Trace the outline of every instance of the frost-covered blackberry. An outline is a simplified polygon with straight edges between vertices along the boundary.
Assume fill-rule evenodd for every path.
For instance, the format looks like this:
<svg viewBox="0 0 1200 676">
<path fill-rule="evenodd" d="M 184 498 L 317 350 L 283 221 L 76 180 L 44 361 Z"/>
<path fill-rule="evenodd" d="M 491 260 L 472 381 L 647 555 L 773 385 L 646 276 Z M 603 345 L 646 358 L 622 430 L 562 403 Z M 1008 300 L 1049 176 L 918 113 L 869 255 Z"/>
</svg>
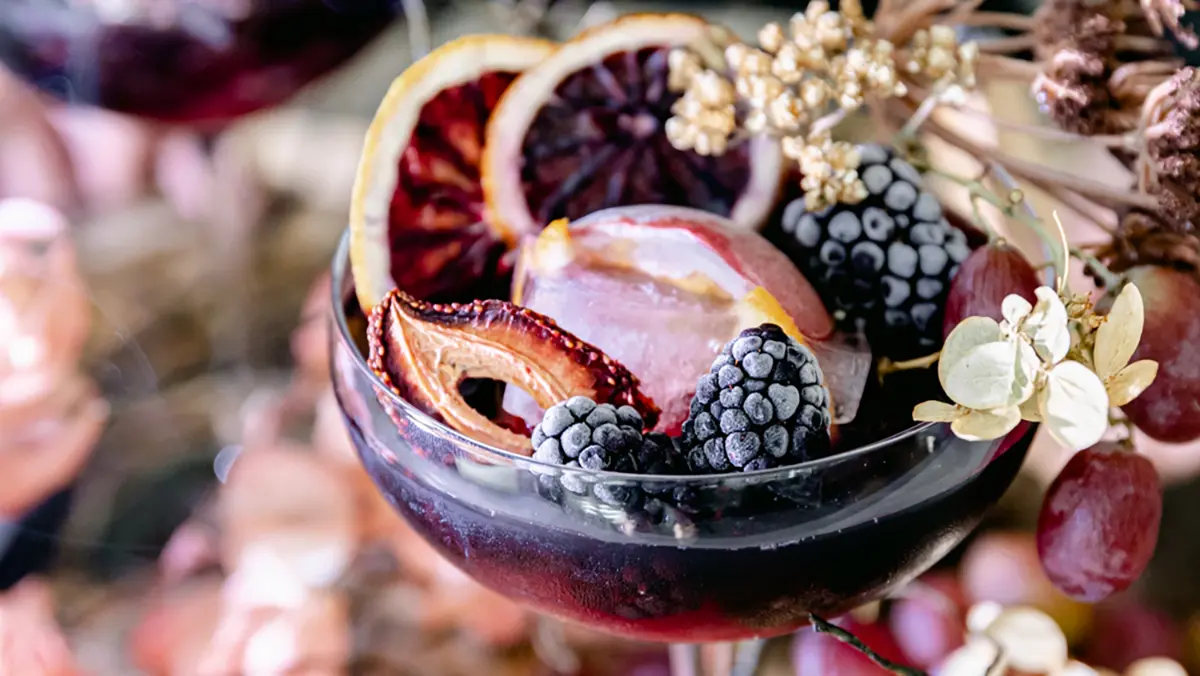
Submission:
<svg viewBox="0 0 1200 676">
<path fill-rule="evenodd" d="M 598 404 L 589 398 L 577 396 L 549 408 L 532 433 L 533 458 L 539 462 L 595 471 L 650 474 L 669 473 L 674 466 L 675 448 L 671 440 L 660 434 L 643 435 L 644 420 L 632 406 L 615 407 L 610 404 Z M 601 483 L 591 485 L 595 495 L 606 502 L 625 504 L 636 501 L 635 491 L 617 489 Z M 564 488 L 578 494 L 588 493 L 588 484 L 567 475 L 558 479 Z"/>
<path fill-rule="evenodd" d="M 708 373 L 700 378 L 691 405 L 689 418 L 684 424 L 681 445 L 691 472 L 699 474 L 763 469 L 802 462 L 827 454 L 830 446 L 829 429 L 831 421 L 828 395 L 821 370 L 812 352 L 771 323 L 744 331 L 734 340 L 725 346 Z"/>
<path fill-rule="evenodd" d="M 789 255 L 821 295 L 829 310 L 851 326 L 863 325 L 876 348 L 895 357 L 933 350 L 941 343 L 943 315 L 950 281 L 970 252 L 964 233 L 949 224 L 936 197 L 922 189 L 920 172 L 889 149 L 878 145 L 860 145 L 861 163 L 858 172 L 869 194 L 860 204 L 838 204 L 818 212 L 807 212 L 802 198 L 792 201 L 785 209 L 776 243 Z"/>
</svg>

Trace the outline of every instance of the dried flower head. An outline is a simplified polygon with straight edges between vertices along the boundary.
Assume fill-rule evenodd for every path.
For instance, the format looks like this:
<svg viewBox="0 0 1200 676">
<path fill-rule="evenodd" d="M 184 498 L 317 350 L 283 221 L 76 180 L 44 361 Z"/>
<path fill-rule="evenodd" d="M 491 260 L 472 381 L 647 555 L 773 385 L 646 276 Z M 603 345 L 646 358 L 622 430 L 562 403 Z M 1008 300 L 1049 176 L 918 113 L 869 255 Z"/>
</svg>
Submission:
<svg viewBox="0 0 1200 676">
<path fill-rule="evenodd" d="M 1200 116 L 1200 71 L 1192 67 L 1182 69 L 1147 97 L 1143 113 L 1143 122 L 1145 126 L 1146 160 L 1141 168 L 1143 172 L 1142 181 L 1148 192 L 1159 197 L 1162 212 L 1166 220 L 1174 222 L 1194 222 L 1200 214 Z"/>
<path fill-rule="evenodd" d="M 905 68 L 909 74 L 922 76 L 934 81 L 953 83 L 968 88 L 974 87 L 976 79 L 975 72 L 979 54 L 978 44 L 971 42 L 959 45 L 954 28 L 942 25 L 935 25 L 929 28 L 917 31 L 913 38 Z"/>
<path fill-rule="evenodd" d="M 1182 25 L 1181 20 L 1188 9 L 1196 10 L 1195 0 L 1140 0 L 1141 7 L 1148 23 L 1156 35 L 1163 35 L 1165 28 L 1170 30 L 1183 45 L 1191 49 L 1195 49 L 1200 46 L 1200 37 L 1190 28 Z"/>
<path fill-rule="evenodd" d="M 1141 394 L 1157 377 L 1157 363 L 1147 360 L 1129 364 L 1142 335 L 1144 310 L 1140 291 L 1131 283 L 1122 290 L 1107 317 L 1096 315 L 1087 297 L 1063 299 L 1049 286 L 1036 289 L 1036 306 L 1016 294 L 1008 296 L 1002 304 L 1003 322 L 984 317 L 968 317 L 948 336 L 939 361 L 939 379 L 954 405 L 927 401 L 914 409 L 915 420 L 949 422 L 957 436 L 968 439 L 996 439 L 1008 433 L 1023 419 L 1043 423 L 1058 442 L 1076 451 L 1094 445 L 1107 430 L 1109 407 L 1125 405 Z"/>
<path fill-rule="evenodd" d="M 673 116 L 666 124 L 667 137 L 675 147 L 707 154 L 723 153 L 739 130 L 749 135 L 769 135 L 779 139 L 786 157 L 795 161 L 803 177 L 802 185 L 809 208 L 818 208 L 839 202 L 860 202 L 867 193 L 857 173 L 857 151 L 850 144 L 833 142 L 829 131 L 849 113 L 873 101 L 904 96 L 910 91 L 903 81 L 906 72 L 898 63 L 914 64 L 912 75 L 939 82 L 939 99 L 943 101 L 946 87 L 972 87 L 978 51 L 973 45 L 959 45 L 953 30 L 939 26 L 920 33 L 918 46 L 901 53 L 893 42 L 873 36 L 874 25 L 866 19 L 859 1 L 843 1 L 835 12 L 825 0 L 815 0 L 786 24 L 769 23 L 758 30 L 758 48 L 737 42 L 723 47 L 726 74 L 705 67 L 703 58 L 688 50 L 677 50 L 670 55 L 670 88 L 684 93 L 672 109 Z M 716 81 L 723 78 L 729 86 L 722 86 Z"/>
<path fill-rule="evenodd" d="M 1037 41 L 1035 50 L 1045 69 L 1033 82 L 1033 93 L 1041 105 L 1061 128 L 1083 134 L 1097 134 L 1112 131 L 1116 125 L 1113 116 L 1119 105 L 1108 88 L 1108 81 L 1116 64 L 1117 39 L 1127 28 L 1118 15 L 1118 3 L 1099 3 L 1076 0 L 1051 0 L 1038 9 L 1035 36 Z"/>
</svg>

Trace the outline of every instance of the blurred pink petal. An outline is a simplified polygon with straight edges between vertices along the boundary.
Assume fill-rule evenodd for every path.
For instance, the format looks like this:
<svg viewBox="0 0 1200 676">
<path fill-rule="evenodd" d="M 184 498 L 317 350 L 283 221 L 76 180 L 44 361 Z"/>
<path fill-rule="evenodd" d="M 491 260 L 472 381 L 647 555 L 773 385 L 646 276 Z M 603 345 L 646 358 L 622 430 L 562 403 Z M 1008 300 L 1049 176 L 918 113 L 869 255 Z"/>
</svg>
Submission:
<svg viewBox="0 0 1200 676">
<path fill-rule="evenodd" d="M 29 508 L 72 482 L 88 458 L 102 430 L 109 411 L 107 403 L 97 395 L 92 384 L 81 377 L 75 377 L 51 394 L 35 402 L 0 408 L 0 427 L 4 432 L 0 437 L 0 474 L 5 480 L 5 490 L 0 493 L 0 517 L 14 518 L 26 512 Z"/>
<path fill-rule="evenodd" d="M 154 128 L 136 119 L 112 113 L 96 108 L 77 106 L 56 106 L 48 110 L 49 119 L 65 145 L 71 161 L 80 196 L 89 211 L 107 211 L 126 205 L 143 196 L 149 186 L 158 133 Z"/>
<path fill-rule="evenodd" d="M 178 583 L 195 573 L 209 566 L 219 563 L 219 544 L 214 529 L 204 524 L 193 521 L 187 521 L 174 531 L 161 553 L 158 562 L 160 574 L 164 583 L 169 585 Z"/>
<path fill-rule="evenodd" d="M 355 490 L 341 467 L 311 452 L 262 448 L 245 450 L 235 462 L 219 496 L 218 511 L 223 533 L 222 560 L 227 570 L 237 570 L 248 558 L 268 556 L 283 562 L 306 585 L 316 587 L 331 584 L 340 576 L 358 548 L 359 530 Z"/>
<path fill-rule="evenodd" d="M 221 612 L 220 582 L 212 578 L 186 584 L 153 598 L 139 623 L 130 635 L 129 648 L 134 665 L 151 676 L 198 676 L 196 667 L 209 645 Z"/>
<path fill-rule="evenodd" d="M 69 646 L 54 618 L 53 600 L 49 589 L 42 581 L 27 579 L 0 597 L 0 674 L 25 674 L 41 676 L 72 676 L 82 673 L 76 665 Z"/>
<path fill-rule="evenodd" d="M 329 273 L 325 273 L 313 283 L 302 309 L 298 327 L 291 334 L 291 351 L 301 378 L 315 386 L 327 386 L 330 378 L 329 334 L 330 330 L 331 279 Z"/>
<path fill-rule="evenodd" d="M 61 209 L 68 209 L 78 205 L 78 195 L 68 150 L 47 117 L 45 108 L 35 93 L 4 69 L 0 67 L 0 197 L 25 197 L 40 200 Z"/>
<path fill-rule="evenodd" d="M 79 273 L 66 222 L 57 212 L 40 203 L 23 199 L 0 200 L 0 345 L 5 348 L 0 359 L 0 407 L 45 395 L 75 370 L 90 327 L 90 303 L 86 287 Z"/>
</svg>

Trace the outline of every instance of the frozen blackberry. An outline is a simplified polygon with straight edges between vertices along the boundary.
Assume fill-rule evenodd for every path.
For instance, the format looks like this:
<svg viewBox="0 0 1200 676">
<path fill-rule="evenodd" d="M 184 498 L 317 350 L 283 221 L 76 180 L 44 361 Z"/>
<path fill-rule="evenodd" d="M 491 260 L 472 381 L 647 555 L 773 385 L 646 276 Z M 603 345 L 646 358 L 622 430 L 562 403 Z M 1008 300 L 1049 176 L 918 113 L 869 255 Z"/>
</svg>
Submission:
<svg viewBox="0 0 1200 676">
<path fill-rule="evenodd" d="M 725 346 L 708 373 L 700 378 L 683 431 L 681 443 L 691 473 L 716 473 L 740 470 L 749 471 L 798 463 L 826 455 L 830 447 L 829 429 L 831 421 L 829 398 L 817 360 L 809 349 L 790 337 L 777 325 L 766 324 L 745 331 Z"/>
<path fill-rule="evenodd" d="M 615 407 L 610 404 L 598 404 L 589 398 L 578 396 L 549 408 L 532 433 L 533 458 L 539 462 L 589 470 L 645 474 L 674 473 L 678 453 L 670 439 L 660 434 L 643 435 L 644 420 L 632 406 Z M 605 502 L 627 506 L 637 502 L 640 497 L 637 490 L 627 486 L 601 484 L 590 484 L 590 492 Z M 580 495 L 589 493 L 589 486 L 573 476 L 565 476 L 555 479 L 567 490 Z"/>
<path fill-rule="evenodd" d="M 847 326 L 864 328 L 877 350 L 894 357 L 906 357 L 931 352 L 941 344 L 943 315 L 950 281 L 970 251 L 965 234 L 945 220 L 938 198 L 922 189 L 920 172 L 889 149 L 879 145 L 860 145 L 861 163 L 858 171 L 869 195 L 859 204 L 837 204 L 815 213 L 806 210 L 803 198 L 794 200 L 784 209 L 780 231 L 771 234 L 779 248 L 789 255 L 821 295 L 828 309 Z"/>
</svg>

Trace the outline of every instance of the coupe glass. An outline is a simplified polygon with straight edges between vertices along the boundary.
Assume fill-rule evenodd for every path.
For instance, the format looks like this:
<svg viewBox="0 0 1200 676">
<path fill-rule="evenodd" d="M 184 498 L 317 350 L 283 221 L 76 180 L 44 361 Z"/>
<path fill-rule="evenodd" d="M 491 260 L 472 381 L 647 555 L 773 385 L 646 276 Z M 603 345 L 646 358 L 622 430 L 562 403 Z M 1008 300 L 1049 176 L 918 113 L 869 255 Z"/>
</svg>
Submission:
<svg viewBox="0 0 1200 676">
<path fill-rule="evenodd" d="M 955 437 L 945 425 L 921 424 L 886 439 L 821 460 L 765 471 L 707 476 L 650 476 L 588 471 L 549 465 L 481 444 L 450 429 L 389 392 L 365 364 L 361 337 L 349 328 L 363 318 L 346 316 L 353 290 L 344 238 L 335 259 L 331 358 L 335 389 L 348 429 L 362 462 L 382 493 L 408 523 L 449 560 L 484 585 L 542 613 L 629 638 L 671 643 L 674 674 L 731 674 L 734 653 L 731 642 L 752 649 L 756 640 L 789 633 L 806 624 L 809 612 L 830 618 L 890 594 L 926 570 L 960 542 L 1013 481 L 1029 446 L 1030 431 L 1004 441 L 968 442 Z M 717 663 L 697 659 L 697 644 L 719 644 Z"/>
<path fill-rule="evenodd" d="M 386 28 L 401 6 L 401 0 L 3 0 L 0 4 L 0 61 L 27 81 L 70 102 L 84 103 L 156 120 L 194 125 L 217 124 L 280 103 L 313 79 L 340 65 Z"/>
</svg>

